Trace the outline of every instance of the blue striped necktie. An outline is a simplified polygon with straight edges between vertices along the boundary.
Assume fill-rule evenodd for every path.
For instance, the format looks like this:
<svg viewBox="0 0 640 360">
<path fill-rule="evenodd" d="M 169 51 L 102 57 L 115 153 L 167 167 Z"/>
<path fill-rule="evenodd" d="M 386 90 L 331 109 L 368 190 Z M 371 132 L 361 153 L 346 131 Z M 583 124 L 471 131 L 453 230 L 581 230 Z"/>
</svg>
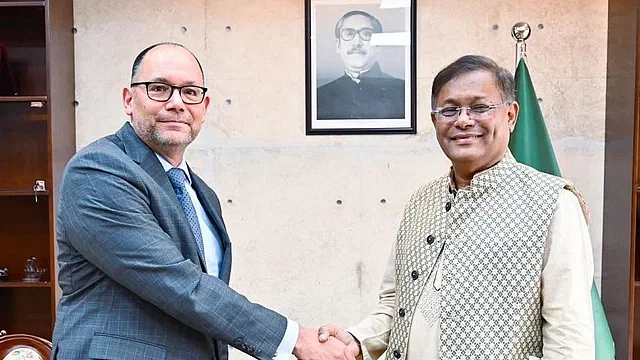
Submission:
<svg viewBox="0 0 640 360">
<path fill-rule="evenodd" d="M 185 182 L 187 179 L 185 172 L 179 168 L 173 168 L 167 171 L 167 174 L 177 196 L 179 202 L 183 209 L 191 228 L 196 241 L 198 252 L 203 264 L 206 264 L 205 259 L 204 252 L 203 239 L 197 215 L 195 208 L 185 186 Z"/>
</svg>

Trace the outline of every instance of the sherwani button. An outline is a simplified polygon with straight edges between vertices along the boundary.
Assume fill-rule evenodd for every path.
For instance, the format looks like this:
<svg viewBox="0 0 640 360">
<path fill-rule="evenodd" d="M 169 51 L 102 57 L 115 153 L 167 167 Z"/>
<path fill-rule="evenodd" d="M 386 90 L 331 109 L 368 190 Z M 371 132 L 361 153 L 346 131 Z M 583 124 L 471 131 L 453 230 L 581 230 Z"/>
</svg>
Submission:
<svg viewBox="0 0 640 360">
<path fill-rule="evenodd" d="M 401 355 L 400 351 L 396 350 L 394 350 L 393 353 L 394 357 L 398 359 L 402 356 Z"/>
<path fill-rule="evenodd" d="M 418 271 L 415 270 L 411 272 L 411 276 L 413 280 L 417 280 L 418 278 Z"/>
<path fill-rule="evenodd" d="M 429 245 L 433 244 L 435 240 L 435 236 L 433 235 L 429 235 L 427 238 L 427 244 Z"/>
<path fill-rule="evenodd" d="M 405 310 L 404 308 L 400 308 L 398 312 L 400 317 L 404 317 L 406 313 L 405 314 Z"/>
<path fill-rule="evenodd" d="M 451 202 L 450 201 L 446 203 L 445 208 L 445 209 L 447 212 L 450 211 L 450 210 L 452 206 Z"/>
</svg>

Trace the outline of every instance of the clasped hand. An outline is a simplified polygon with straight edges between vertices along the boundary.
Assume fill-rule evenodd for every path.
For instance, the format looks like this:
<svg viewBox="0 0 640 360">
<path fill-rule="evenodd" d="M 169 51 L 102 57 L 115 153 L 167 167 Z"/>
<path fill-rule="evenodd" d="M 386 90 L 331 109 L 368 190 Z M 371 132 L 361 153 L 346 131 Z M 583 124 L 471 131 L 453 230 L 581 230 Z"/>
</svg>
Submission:
<svg viewBox="0 0 640 360">
<path fill-rule="evenodd" d="M 293 350 L 293 355 L 299 359 L 308 360 L 322 360 L 326 359 L 335 360 L 354 360 L 360 353 L 360 347 L 357 340 L 349 333 L 337 326 L 333 325 L 324 325 L 318 329 L 306 328 L 300 327 L 299 332 L 298 340 Z"/>
</svg>

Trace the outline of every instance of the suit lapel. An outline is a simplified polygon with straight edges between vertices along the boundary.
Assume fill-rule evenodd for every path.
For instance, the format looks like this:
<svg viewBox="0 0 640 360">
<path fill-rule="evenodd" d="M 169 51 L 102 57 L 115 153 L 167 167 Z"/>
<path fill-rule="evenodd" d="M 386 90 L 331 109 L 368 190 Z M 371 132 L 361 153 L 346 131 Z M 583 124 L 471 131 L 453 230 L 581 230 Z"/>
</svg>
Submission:
<svg viewBox="0 0 640 360">
<path fill-rule="evenodd" d="M 217 228 L 223 248 L 223 257 L 219 277 L 228 284 L 230 279 L 231 263 L 231 247 L 230 240 L 220 213 L 220 206 L 217 196 L 214 191 L 209 188 L 204 181 L 195 174 L 189 166 L 190 175 L 192 179 L 193 185 L 199 200 L 203 206 L 209 217 Z"/>
<path fill-rule="evenodd" d="M 155 154 L 138 136 L 135 132 L 130 123 L 127 122 L 115 135 L 122 141 L 125 153 L 143 169 L 163 190 L 168 196 L 171 202 L 171 207 L 181 209 L 181 205 L 178 201 L 174 190 L 162 165 Z M 182 216 L 182 232 L 188 237 L 184 240 L 189 248 L 194 257 L 183 254 L 187 258 L 191 259 L 194 263 L 199 264 L 204 271 L 204 266 L 198 254 L 196 241 L 186 216 Z M 178 212 L 184 215 L 183 211 Z"/>
<path fill-rule="evenodd" d="M 173 188 L 162 165 L 152 150 L 137 136 L 130 123 L 127 122 L 115 135 L 121 140 L 125 151 L 131 159 L 140 165 L 142 169 L 150 175 L 169 197 L 172 202 L 171 206 L 180 208 L 181 206 L 178 201 Z M 223 221 L 220 212 L 219 202 L 214 192 L 189 168 L 194 188 L 202 205 L 210 218 L 217 229 L 223 243 L 223 248 L 224 256 L 219 276 L 221 280 L 229 283 L 231 267 L 231 244 Z M 197 253 L 195 239 L 187 220 L 184 216 L 183 223 L 188 239 L 188 245 L 195 255 L 195 258 L 191 261 L 198 261 L 202 267 L 202 264 Z"/>
<path fill-rule="evenodd" d="M 213 204 L 212 199 L 217 197 L 199 177 L 189 169 L 189 170 L 193 183 L 194 188 L 198 196 L 198 198 L 209 216 L 217 227 L 223 242 L 225 246 L 228 241 L 228 237 L 226 233 L 226 229 L 219 213 L 218 207 Z"/>
<path fill-rule="evenodd" d="M 116 134 L 117 137 L 121 139 L 125 149 L 125 153 L 134 161 L 140 165 L 143 170 L 149 174 L 172 199 L 175 198 L 175 193 L 171 184 L 166 174 L 164 169 L 154 153 L 137 135 L 128 121 Z M 176 205 L 180 205 L 179 204 L 176 199 Z"/>
</svg>

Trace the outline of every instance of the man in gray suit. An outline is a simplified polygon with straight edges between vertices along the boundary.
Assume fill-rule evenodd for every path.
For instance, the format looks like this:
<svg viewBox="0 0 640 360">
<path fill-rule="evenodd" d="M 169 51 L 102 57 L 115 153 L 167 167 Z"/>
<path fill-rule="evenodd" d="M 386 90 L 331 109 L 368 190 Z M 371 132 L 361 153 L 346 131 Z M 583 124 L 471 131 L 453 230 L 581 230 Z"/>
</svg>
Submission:
<svg viewBox="0 0 640 360">
<path fill-rule="evenodd" d="M 252 302 L 228 286 L 231 267 L 231 244 L 222 219 L 219 201 L 214 191 L 190 169 L 184 158 L 185 149 L 196 137 L 204 120 L 209 101 L 200 63 L 192 53 L 179 44 L 163 43 L 151 46 L 140 53 L 134 62 L 131 85 L 123 90 L 124 109 L 131 120 L 116 133 L 91 143 L 72 158 L 63 175 L 58 203 L 57 234 L 59 249 L 59 282 L 62 292 L 53 339 L 52 359 L 228 359 L 227 344 L 259 359 L 288 359 L 290 354 L 303 359 L 354 359 L 339 340 L 321 345 L 317 340 L 317 330 L 302 327 L 278 313 Z"/>
</svg>

